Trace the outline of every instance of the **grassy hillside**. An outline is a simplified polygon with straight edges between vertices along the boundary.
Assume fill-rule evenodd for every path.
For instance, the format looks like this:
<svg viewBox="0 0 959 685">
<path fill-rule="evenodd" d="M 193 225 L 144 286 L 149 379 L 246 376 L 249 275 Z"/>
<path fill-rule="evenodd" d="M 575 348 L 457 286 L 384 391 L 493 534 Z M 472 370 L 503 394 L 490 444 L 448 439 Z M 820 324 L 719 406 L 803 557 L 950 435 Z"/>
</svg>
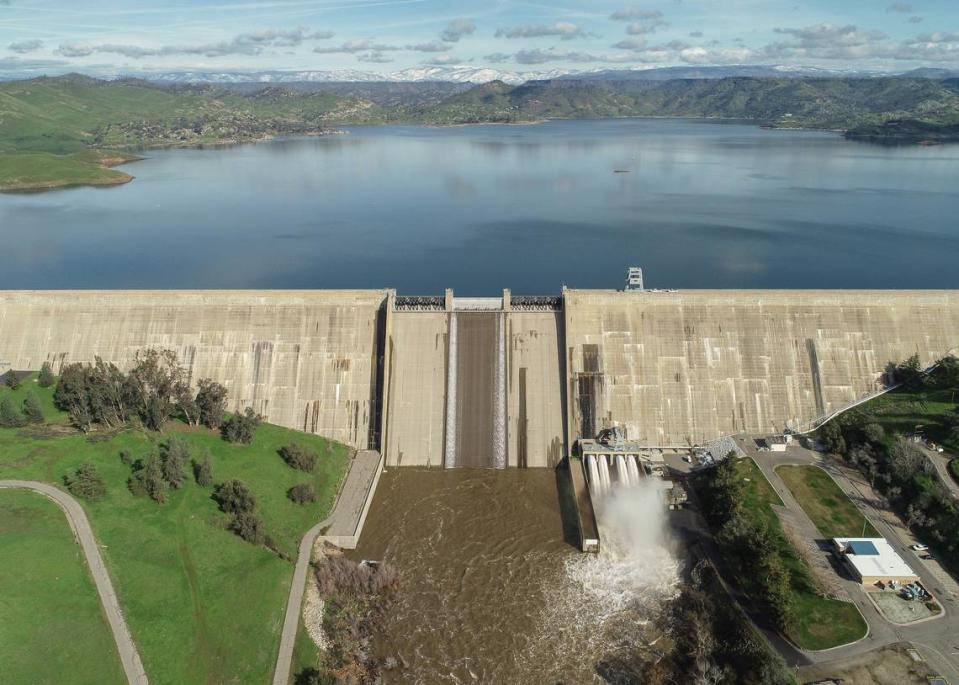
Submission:
<svg viewBox="0 0 959 685">
<path fill-rule="evenodd" d="M 77 685 L 120 685 L 126 682 L 107 621 L 101 610 L 95 588 L 84 559 L 61 508 L 40 494 L 13 490 L 0 490 L 0 616 L 0 662 L 3 666 L 3 682 L 13 685 L 56 685 L 67 682 Z"/>
<path fill-rule="evenodd" d="M 129 150 L 154 146 L 191 146 L 256 141 L 279 135 L 316 135 L 330 132 L 340 124 L 405 122 L 441 125 L 492 122 L 527 122 L 553 118 L 595 118 L 641 116 L 735 118 L 783 127 L 849 129 L 850 137 L 901 142 L 953 140 L 959 138 L 959 91 L 949 82 L 915 78 L 825 79 L 732 78 L 659 81 L 536 81 L 513 87 L 497 81 L 464 90 L 439 88 L 426 94 L 416 89 L 369 90 L 344 88 L 337 90 L 278 87 L 223 89 L 210 86 L 167 87 L 138 80 L 101 81 L 77 75 L 0 83 L 0 190 L 44 189 L 79 184 L 101 185 L 128 182 L 129 176 L 106 168 L 98 158 L 80 154 L 88 151 Z"/>
<path fill-rule="evenodd" d="M 161 505 L 145 497 L 134 497 L 126 485 L 132 469 L 120 460 L 122 449 L 140 458 L 174 432 L 188 442 L 192 453 L 200 458 L 209 451 L 215 484 L 235 477 L 246 483 L 257 500 L 257 510 L 281 553 L 292 558 L 303 533 L 329 513 L 349 458 L 347 447 L 321 438 L 270 425 L 261 426 L 251 446 L 227 444 L 214 432 L 171 422 L 164 435 L 136 430 L 84 435 L 67 428 L 64 415 L 52 412 L 51 389 L 42 389 L 31 379 L 16 393 L 20 399 L 28 388 L 39 397 L 52 425 L 20 429 L 0 429 L 0 478 L 28 478 L 63 485 L 62 477 L 85 461 L 94 464 L 108 485 L 103 501 L 83 502 L 119 594 L 120 600 L 152 683 L 227 683 L 268 682 L 272 674 L 293 564 L 267 548 L 251 545 L 226 529 L 226 518 L 211 498 L 212 490 L 190 481 L 182 488 L 170 492 L 169 501 Z M 315 474 L 306 474 L 286 466 L 276 451 L 291 441 L 306 445 L 321 455 Z M 317 502 L 305 506 L 292 503 L 285 494 L 291 486 L 310 481 L 317 491 Z M 0 397 L 12 391 L 0 386 Z"/>
<path fill-rule="evenodd" d="M 517 121 L 545 118 L 594 118 L 632 116 L 711 117 L 742 119 L 783 126 L 843 129 L 895 119 L 912 119 L 930 122 L 959 121 L 959 93 L 939 82 L 923 79 L 776 79 L 731 78 L 718 80 L 680 80 L 661 82 L 625 82 L 553 81 L 532 82 L 516 87 L 494 82 L 448 98 L 444 103 L 421 111 L 421 117 L 438 122 L 454 123 L 464 119 L 479 121 Z"/>
</svg>

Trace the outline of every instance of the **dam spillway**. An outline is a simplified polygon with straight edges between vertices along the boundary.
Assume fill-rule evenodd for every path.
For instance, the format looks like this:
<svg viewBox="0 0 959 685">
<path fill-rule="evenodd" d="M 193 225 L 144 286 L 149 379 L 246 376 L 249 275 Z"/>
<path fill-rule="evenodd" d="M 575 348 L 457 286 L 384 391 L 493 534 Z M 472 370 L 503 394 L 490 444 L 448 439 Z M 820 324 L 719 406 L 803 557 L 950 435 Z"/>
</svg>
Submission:
<svg viewBox="0 0 959 685">
<path fill-rule="evenodd" d="M 561 297 L 500 297 L 480 301 L 446 296 L 405 298 L 390 290 L 328 291 L 7 291 L 0 293 L 0 369 L 34 370 L 47 360 L 57 369 L 67 362 L 92 362 L 97 357 L 127 367 L 138 350 L 148 347 L 174 349 L 195 380 L 209 376 L 228 387 L 231 410 L 250 406 L 274 423 L 334 438 L 361 449 L 379 446 L 388 465 L 518 467 L 555 466 L 572 444 L 613 425 L 623 426 L 631 441 L 650 446 L 688 446 L 738 432 L 774 432 L 805 427 L 815 418 L 848 405 L 883 388 L 886 366 L 917 353 L 924 366 L 959 348 L 959 291 L 720 291 L 640 292 L 564 290 Z"/>
</svg>

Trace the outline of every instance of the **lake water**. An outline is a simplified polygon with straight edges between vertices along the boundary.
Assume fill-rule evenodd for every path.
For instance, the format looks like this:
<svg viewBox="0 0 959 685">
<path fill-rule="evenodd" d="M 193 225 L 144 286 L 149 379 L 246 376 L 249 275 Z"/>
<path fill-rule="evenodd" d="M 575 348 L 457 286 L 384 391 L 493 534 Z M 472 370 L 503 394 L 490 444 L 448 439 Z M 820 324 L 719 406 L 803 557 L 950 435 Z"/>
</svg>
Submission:
<svg viewBox="0 0 959 685">
<path fill-rule="evenodd" d="M 753 125 L 679 120 L 557 121 L 536 126 L 483 126 L 441 129 L 413 127 L 360 127 L 340 136 L 279 141 L 221 149 L 149 151 L 146 160 L 124 167 L 137 178 L 126 186 L 104 189 L 79 188 L 34 195 L 0 195 L 0 234 L 3 238 L 0 288 L 345 288 L 394 287 L 404 294 L 433 294 L 451 286 L 461 295 L 495 294 L 507 286 L 517 293 L 555 293 L 562 287 L 620 287 L 628 265 L 643 265 L 648 287 L 957 288 L 959 279 L 959 146 L 891 148 L 848 142 L 830 133 L 761 130 Z"/>
</svg>

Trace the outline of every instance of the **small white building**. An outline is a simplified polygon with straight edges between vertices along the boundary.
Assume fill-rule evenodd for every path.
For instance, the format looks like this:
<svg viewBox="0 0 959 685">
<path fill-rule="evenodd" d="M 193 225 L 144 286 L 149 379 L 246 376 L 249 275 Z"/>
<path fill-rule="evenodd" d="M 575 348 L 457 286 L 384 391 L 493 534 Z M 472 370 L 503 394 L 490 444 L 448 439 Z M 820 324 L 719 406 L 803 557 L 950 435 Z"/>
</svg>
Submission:
<svg viewBox="0 0 959 685">
<path fill-rule="evenodd" d="M 863 585 L 874 585 L 880 582 L 887 584 L 892 580 L 904 584 L 917 582 L 920 578 L 899 555 L 885 538 L 834 538 L 833 542 L 835 550 L 854 577 Z"/>
</svg>

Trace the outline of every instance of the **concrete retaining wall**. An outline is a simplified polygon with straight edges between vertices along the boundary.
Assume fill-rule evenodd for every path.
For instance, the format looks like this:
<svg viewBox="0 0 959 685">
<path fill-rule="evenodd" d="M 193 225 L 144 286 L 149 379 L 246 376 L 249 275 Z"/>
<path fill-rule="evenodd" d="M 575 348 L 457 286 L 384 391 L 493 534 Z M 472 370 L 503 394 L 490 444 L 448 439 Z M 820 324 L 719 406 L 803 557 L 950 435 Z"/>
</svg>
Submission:
<svg viewBox="0 0 959 685">
<path fill-rule="evenodd" d="M 16 369 L 37 369 L 46 360 L 56 368 L 66 362 L 90 362 L 97 356 L 126 368 L 139 348 L 172 348 L 191 371 L 192 380 L 210 376 L 228 387 L 231 408 L 251 406 L 273 423 L 331 437 L 361 449 L 368 447 L 372 404 L 375 394 L 375 339 L 378 310 L 387 296 L 384 291 L 0 291 L 0 362 Z"/>
<path fill-rule="evenodd" d="M 925 365 L 959 348 L 959 291 L 687 291 L 668 293 L 569 290 L 565 297 L 570 438 L 591 437 L 590 432 L 615 424 L 626 426 L 628 438 L 653 445 L 688 445 L 739 431 L 774 432 L 810 419 L 851 402 L 881 387 L 886 366 L 917 353 Z"/>
</svg>

